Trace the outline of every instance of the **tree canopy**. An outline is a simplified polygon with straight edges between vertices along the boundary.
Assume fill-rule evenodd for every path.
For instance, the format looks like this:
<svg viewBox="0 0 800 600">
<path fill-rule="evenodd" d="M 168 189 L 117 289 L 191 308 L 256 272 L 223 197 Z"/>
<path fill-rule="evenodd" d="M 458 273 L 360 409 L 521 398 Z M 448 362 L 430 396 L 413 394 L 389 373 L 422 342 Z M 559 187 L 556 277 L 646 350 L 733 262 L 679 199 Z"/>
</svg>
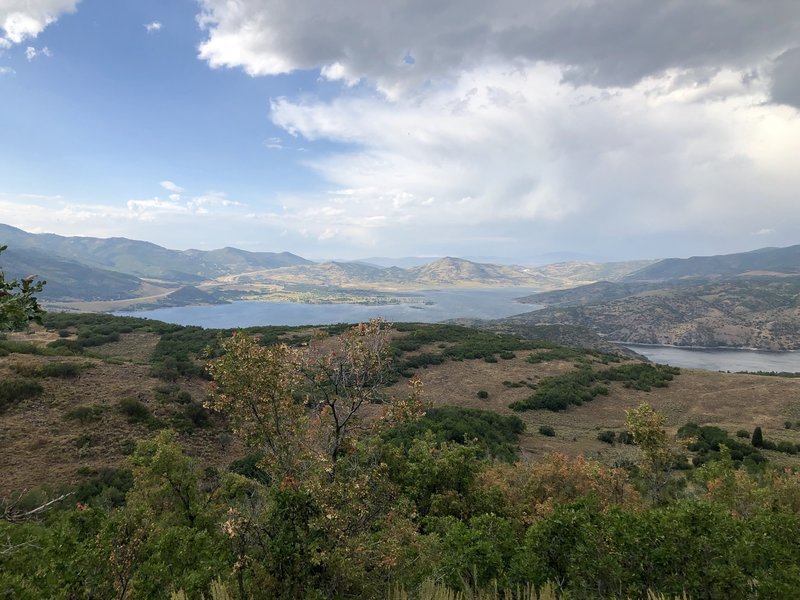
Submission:
<svg viewBox="0 0 800 600">
<path fill-rule="evenodd" d="M 35 295 L 42 291 L 45 281 L 37 281 L 33 275 L 20 280 L 16 279 L 6 280 L 4 271 L 0 267 L 0 331 L 14 331 L 23 329 L 32 321 L 39 322 L 44 312 Z M 8 248 L 4 245 L 0 245 L 0 254 Z"/>
</svg>

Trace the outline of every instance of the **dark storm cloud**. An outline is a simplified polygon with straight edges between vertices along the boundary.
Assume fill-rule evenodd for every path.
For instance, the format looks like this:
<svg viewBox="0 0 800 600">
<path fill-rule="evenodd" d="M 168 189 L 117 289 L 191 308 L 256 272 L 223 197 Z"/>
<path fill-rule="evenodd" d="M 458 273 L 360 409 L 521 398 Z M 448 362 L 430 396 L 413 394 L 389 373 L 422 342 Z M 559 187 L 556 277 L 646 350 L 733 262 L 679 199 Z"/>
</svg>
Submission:
<svg viewBox="0 0 800 600">
<path fill-rule="evenodd" d="M 307 0 L 242 0 L 232 3 L 221 0 L 202 0 L 204 11 L 200 21 L 209 29 L 209 38 L 201 47 L 201 56 L 216 66 L 238 66 L 255 75 L 284 73 L 299 69 L 319 68 L 338 63 L 339 69 L 327 73 L 351 80 L 365 78 L 386 89 L 401 89 L 452 75 L 486 61 L 547 61 L 563 66 L 566 80 L 603 86 L 628 86 L 669 69 L 694 70 L 700 78 L 719 68 L 745 69 L 766 63 L 798 44 L 800 37 L 800 3 L 796 0 L 771 0 L 763 3 L 750 0 L 541 0 L 453 1 L 346 0 L 320 8 L 320 3 Z M 413 67 L 402 60 L 408 52 L 414 59 Z"/>
<path fill-rule="evenodd" d="M 800 47 L 795 47 L 783 53 L 776 59 L 772 82 L 771 95 L 774 102 L 800 108 Z"/>
</svg>

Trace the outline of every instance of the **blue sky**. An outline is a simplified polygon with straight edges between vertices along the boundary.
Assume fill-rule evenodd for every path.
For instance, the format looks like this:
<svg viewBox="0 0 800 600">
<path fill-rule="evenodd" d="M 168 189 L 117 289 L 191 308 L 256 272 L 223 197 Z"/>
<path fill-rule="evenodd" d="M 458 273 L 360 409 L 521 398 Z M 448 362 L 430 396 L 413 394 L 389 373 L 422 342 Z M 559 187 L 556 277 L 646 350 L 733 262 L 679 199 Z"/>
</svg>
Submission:
<svg viewBox="0 0 800 600">
<path fill-rule="evenodd" d="M 262 250 L 287 250 L 311 257 L 446 255 L 501 257 L 522 262 L 549 252 L 570 251 L 601 259 L 614 259 L 716 253 L 800 242 L 799 174 L 800 138 L 800 4 L 776 0 L 767 11 L 743 0 L 723 2 L 671 0 L 671 10 L 654 12 L 646 0 L 607 0 L 593 4 L 556 0 L 477 2 L 343 0 L 335 5 L 304 0 L 172 1 L 0 0 L 0 221 L 34 231 L 146 239 L 173 248 L 234 246 Z"/>
</svg>

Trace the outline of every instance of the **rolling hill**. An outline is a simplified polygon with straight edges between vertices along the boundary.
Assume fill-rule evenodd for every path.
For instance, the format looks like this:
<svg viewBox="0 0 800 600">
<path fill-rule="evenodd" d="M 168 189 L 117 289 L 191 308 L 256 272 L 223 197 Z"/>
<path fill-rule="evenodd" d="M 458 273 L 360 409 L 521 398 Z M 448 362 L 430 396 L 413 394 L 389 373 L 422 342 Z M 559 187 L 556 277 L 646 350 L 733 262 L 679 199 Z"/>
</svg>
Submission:
<svg viewBox="0 0 800 600">
<path fill-rule="evenodd" d="M 168 249 L 149 242 L 118 238 L 66 237 L 53 234 L 31 234 L 16 228 L 0 224 L 0 240 L 11 247 L 20 250 L 34 250 L 61 259 L 73 261 L 92 267 L 114 271 L 142 278 L 150 278 L 180 283 L 196 283 L 230 273 L 307 264 L 312 262 L 290 253 L 248 252 L 232 248 L 208 251 L 196 250 L 181 251 Z"/>
<path fill-rule="evenodd" d="M 782 248 L 764 248 L 748 252 L 723 255 L 693 257 L 685 259 L 665 259 L 636 271 L 625 276 L 624 281 L 666 281 L 687 278 L 714 278 L 744 275 L 789 274 L 800 274 L 800 244 Z"/>
</svg>

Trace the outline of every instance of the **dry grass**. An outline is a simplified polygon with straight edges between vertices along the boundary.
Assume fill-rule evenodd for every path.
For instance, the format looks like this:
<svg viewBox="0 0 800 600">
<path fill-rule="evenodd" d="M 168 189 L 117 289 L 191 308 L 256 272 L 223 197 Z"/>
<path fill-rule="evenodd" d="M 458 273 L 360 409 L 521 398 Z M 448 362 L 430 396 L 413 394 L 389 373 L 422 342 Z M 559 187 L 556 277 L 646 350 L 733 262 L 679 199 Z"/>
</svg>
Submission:
<svg viewBox="0 0 800 600">
<path fill-rule="evenodd" d="M 154 388 L 162 382 L 147 375 L 150 367 L 139 364 L 112 364 L 102 360 L 81 358 L 76 360 L 94 365 L 74 380 L 43 379 L 44 393 L 37 399 L 25 400 L 0 415 L 0 447 L 2 451 L 3 476 L 0 480 L 0 498 L 20 490 L 38 487 L 56 488 L 79 483 L 83 478 L 78 471 L 83 467 L 90 469 L 126 466 L 126 457 L 136 439 L 146 438 L 157 434 L 144 424 L 130 424 L 117 408 L 119 401 L 126 398 L 136 399 L 147 405 L 156 417 L 167 419 L 176 408 L 155 400 Z M 242 448 L 225 435 L 222 426 L 200 430 L 179 437 L 185 450 L 205 464 L 223 466 L 242 455 Z M 0 378 L 11 375 L 10 364 L 21 360 L 39 364 L 64 358 L 12 355 L 0 359 Z M 64 414 L 79 406 L 99 406 L 105 408 L 97 420 L 88 422 L 66 419 Z M 202 401 L 206 393 L 206 382 L 195 380 L 181 382 L 181 387 L 190 393 L 195 400 Z M 94 443 L 80 448 L 75 443 L 83 435 L 90 435 Z"/>
<path fill-rule="evenodd" d="M 449 362 L 416 371 L 423 381 L 426 397 L 436 405 L 452 405 L 490 410 L 505 414 L 517 414 L 527 424 L 527 431 L 521 441 L 523 456 L 529 459 L 556 451 L 574 455 L 582 453 L 615 460 L 634 451 L 629 447 L 611 446 L 597 440 L 597 433 L 606 430 L 624 431 L 625 411 L 645 401 L 667 416 L 667 427 L 673 432 L 689 421 L 720 426 L 733 434 L 740 429 L 751 431 L 757 426 L 761 426 L 767 439 L 778 441 L 785 440 L 800 444 L 800 431 L 784 429 L 784 421 L 800 421 L 800 380 L 765 376 L 731 374 L 685 369 L 665 388 L 645 392 L 625 388 L 619 383 L 611 383 L 609 397 L 599 396 L 593 401 L 558 413 L 544 410 L 513 413 L 508 405 L 533 393 L 528 387 L 512 388 L 503 385 L 503 381 L 536 381 L 544 377 L 566 373 L 574 368 L 572 361 L 556 361 L 531 365 L 523 359 L 529 352 L 520 352 L 516 359 L 487 363 L 481 360 Z M 770 459 L 780 464 L 799 464 L 800 458 L 775 452 L 766 452 Z M 539 425 L 551 425 L 556 431 L 555 438 L 538 434 Z M 478 390 L 486 390 L 490 396 L 484 400 L 477 397 Z M 397 384 L 398 390 L 405 385 L 404 381 Z"/>
<path fill-rule="evenodd" d="M 513 414 L 508 405 L 533 393 L 530 388 L 504 386 L 503 381 L 535 383 L 543 377 L 562 374 L 575 368 L 572 361 L 553 361 L 533 365 L 524 360 L 529 352 L 517 352 L 517 358 L 490 363 L 480 360 L 450 361 L 418 370 L 428 399 L 436 405 L 456 405 L 518 415 L 527 423 L 527 432 L 522 438 L 523 459 L 531 460 L 553 451 L 603 457 L 611 462 L 636 451 L 631 446 L 610 446 L 596 439 L 600 430 L 624 430 L 625 410 L 645 401 L 664 414 L 672 431 L 689 421 L 717 425 L 731 432 L 761 426 L 768 440 L 800 443 L 800 431 L 784 429 L 784 421 L 800 422 L 800 380 L 685 370 L 666 388 L 643 393 L 612 382 L 610 395 L 564 412 L 534 411 Z M 41 398 L 23 401 L 0 415 L 0 443 L 3 473 L 0 483 L 0 497 L 22 489 L 40 486 L 55 488 L 80 482 L 79 468 L 120 467 L 126 465 L 126 456 L 135 440 L 156 434 L 144 424 L 130 424 L 116 408 L 122 398 L 136 399 L 147 405 L 154 415 L 167 421 L 177 406 L 156 400 L 154 388 L 163 383 L 149 376 L 148 359 L 158 339 L 154 334 L 137 332 L 123 335 L 120 341 L 95 348 L 91 351 L 117 360 L 16 355 L 0 358 L 0 378 L 12 376 L 11 364 L 18 362 L 38 364 L 66 360 L 93 364 L 73 380 L 43 379 L 44 392 Z M 219 426 L 180 436 L 186 451 L 206 464 L 222 466 L 241 456 L 244 450 Z M 97 421 L 65 420 L 66 412 L 81 406 L 105 406 Z M 201 403 L 207 392 L 207 382 L 200 380 L 181 380 L 180 387 Z M 45 343 L 56 338 L 56 334 L 39 330 L 29 334 L 14 334 L 15 339 Z M 770 459 L 778 464 L 799 464 L 800 457 L 766 451 Z M 537 433 L 540 425 L 552 425 L 557 436 L 548 438 Z M 406 381 L 398 381 L 390 393 L 406 394 Z M 78 447 L 77 438 L 90 435 L 92 443 Z M 421 348 L 420 352 L 439 352 L 437 345 Z M 477 394 L 481 390 L 488 392 L 488 398 L 480 399 Z M 380 407 L 372 407 L 366 412 L 371 415 Z"/>
</svg>

